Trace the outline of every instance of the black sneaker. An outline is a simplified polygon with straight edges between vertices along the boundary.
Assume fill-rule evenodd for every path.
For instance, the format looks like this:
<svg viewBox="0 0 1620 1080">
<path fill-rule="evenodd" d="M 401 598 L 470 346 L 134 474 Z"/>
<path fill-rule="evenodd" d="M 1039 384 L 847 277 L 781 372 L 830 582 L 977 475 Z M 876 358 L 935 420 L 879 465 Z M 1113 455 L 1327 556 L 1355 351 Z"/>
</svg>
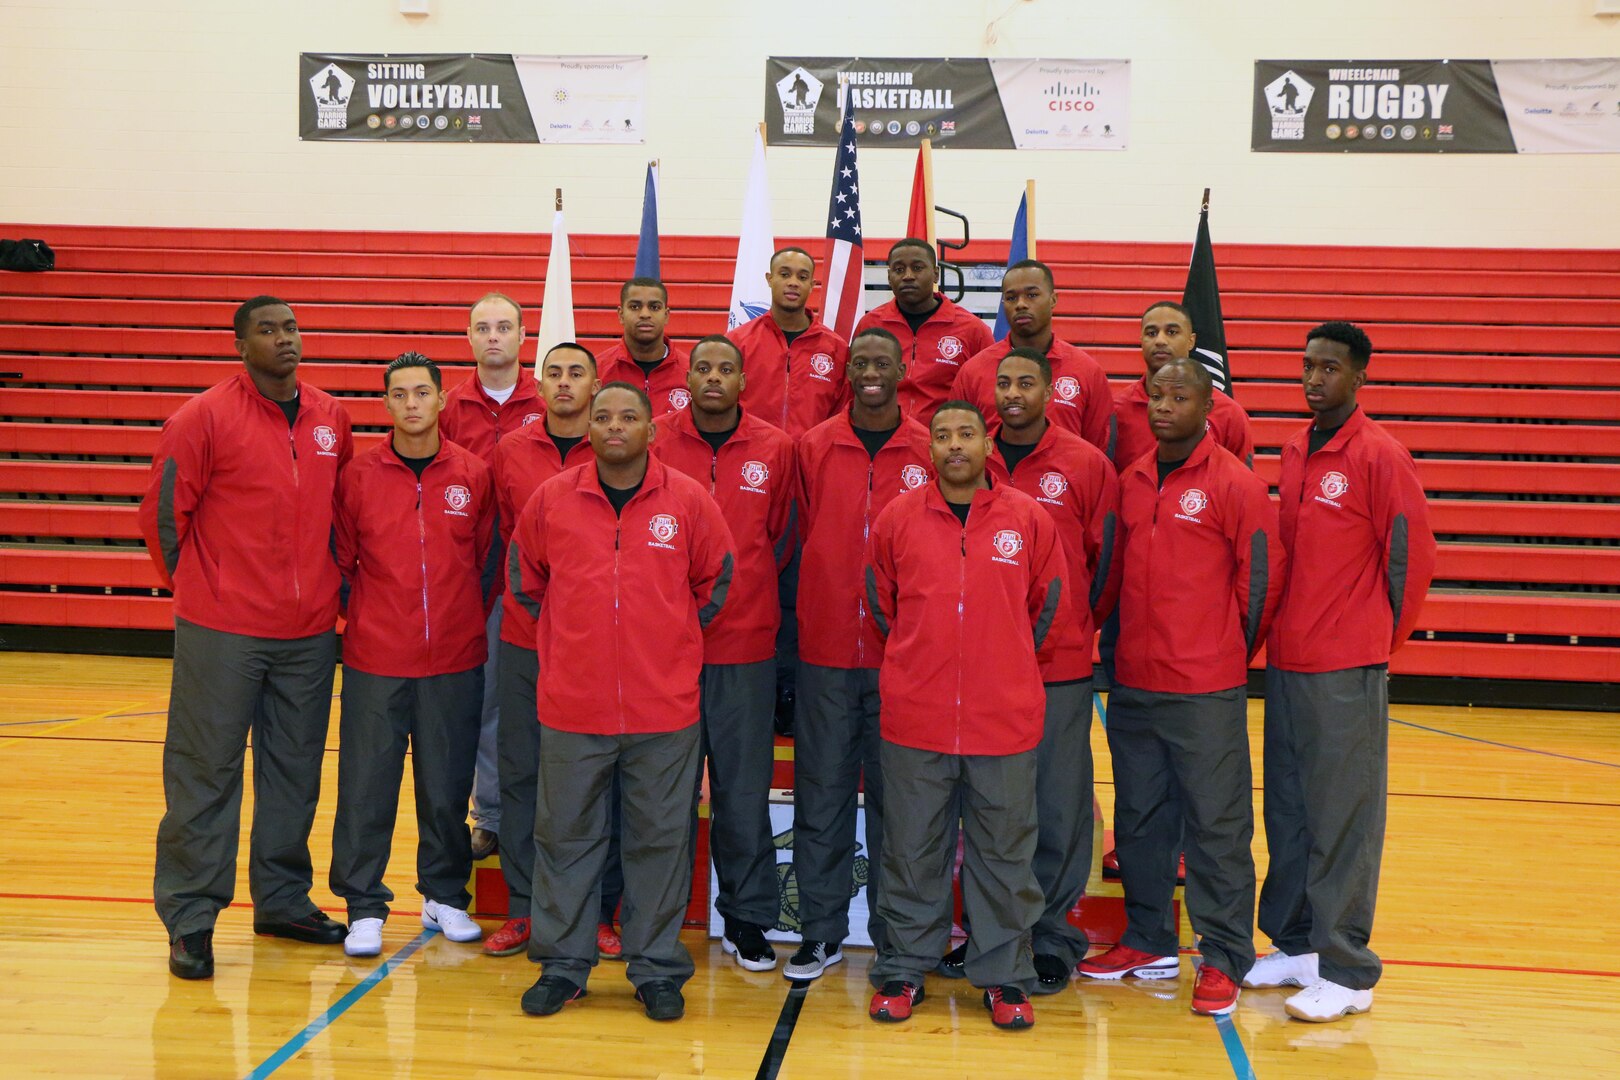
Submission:
<svg viewBox="0 0 1620 1080">
<path fill-rule="evenodd" d="M 795 695 L 792 691 L 779 694 L 775 706 L 773 722 L 776 733 L 785 738 L 793 738 L 795 727 L 796 703 Z"/>
<path fill-rule="evenodd" d="M 259 935 L 279 937 L 311 944 L 343 944 L 348 932 L 344 925 L 331 919 L 321 911 L 317 910 L 299 919 L 288 921 L 254 921 L 254 932 Z"/>
<path fill-rule="evenodd" d="M 1034 992 L 1040 994 L 1051 994 L 1060 992 L 1069 982 L 1073 967 L 1055 955 L 1036 953 L 1033 958 L 1033 964 L 1038 980 L 1038 984 Z"/>
<path fill-rule="evenodd" d="M 769 971 L 775 968 L 777 960 L 776 953 L 765 937 L 763 929 L 753 924 L 728 922 L 722 941 L 723 952 L 734 956 L 737 964 L 748 971 Z"/>
<path fill-rule="evenodd" d="M 684 1014 L 684 999 L 679 988 L 671 979 L 654 979 L 638 987 L 636 994 L 637 1000 L 643 1003 L 647 1018 L 658 1021 L 669 1021 L 681 1018 Z"/>
<path fill-rule="evenodd" d="M 965 978 L 965 961 L 967 949 L 966 941 L 950 950 L 940 961 L 937 969 L 938 973 L 948 978 L 959 979 Z"/>
<path fill-rule="evenodd" d="M 211 942 L 213 931 L 209 929 L 185 934 L 173 941 L 169 958 L 169 968 L 172 974 L 179 978 L 191 980 L 212 978 L 214 971 L 214 961 Z"/>
<path fill-rule="evenodd" d="M 806 939 L 783 969 L 784 977 L 793 980 L 808 980 L 818 978 L 826 968 L 843 960 L 840 945 L 823 941 Z"/>
<path fill-rule="evenodd" d="M 544 975 L 521 997 L 521 1007 L 526 1014 L 540 1016 L 552 1015 L 560 1011 L 566 1003 L 585 997 L 587 993 L 585 989 L 560 976 Z"/>
</svg>

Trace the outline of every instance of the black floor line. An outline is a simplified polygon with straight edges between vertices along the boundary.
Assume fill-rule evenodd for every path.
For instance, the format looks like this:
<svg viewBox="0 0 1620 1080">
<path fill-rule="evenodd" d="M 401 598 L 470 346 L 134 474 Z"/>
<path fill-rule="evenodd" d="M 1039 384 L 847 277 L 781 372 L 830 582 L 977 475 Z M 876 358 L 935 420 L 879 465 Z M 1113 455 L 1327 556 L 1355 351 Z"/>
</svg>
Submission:
<svg viewBox="0 0 1620 1080">
<path fill-rule="evenodd" d="M 810 980 L 793 980 L 770 1040 L 756 1075 L 756 1080 L 776 1080 L 797 1022 L 801 1008 L 810 986 Z"/>
</svg>

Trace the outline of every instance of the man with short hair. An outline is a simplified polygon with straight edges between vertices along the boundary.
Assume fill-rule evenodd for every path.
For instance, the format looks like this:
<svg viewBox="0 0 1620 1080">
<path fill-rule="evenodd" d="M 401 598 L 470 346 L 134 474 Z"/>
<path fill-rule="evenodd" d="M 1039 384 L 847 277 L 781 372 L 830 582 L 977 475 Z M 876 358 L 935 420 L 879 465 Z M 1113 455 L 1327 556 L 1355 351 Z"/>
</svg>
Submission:
<svg viewBox="0 0 1620 1080">
<path fill-rule="evenodd" d="M 867 616 L 886 645 L 881 670 L 881 763 L 893 812 L 884 816 L 883 889 L 877 904 L 886 929 L 869 977 L 876 990 L 868 1009 L 873 1020 L 905 1021 L 924 997 L 924 979 L 950 935 L 956 815 L 960 812 L 965 838 L 962 880 L 964 913 L 973 926 L 964 966 L 997 1027 L 1017 1030 L 1033 1026 L 1031 931 L 1042 911 L 1042 890 L 1032 865 L 1037 851 L 1037 757 L 1046 700 L 1038 657 L 1062 612 L 1064 556 L 1056 525 L 1034 500 L 1007 483 L 993 483 L 985 470 L 990 444 L 982 414 L 966 402 L 946 401 L 931 418 L 931 454 L 937 482 L 899 496 L 880 513 L 872 528 L 866 572 Z"/>
<path fill-rule="evenodd" d="M 803 536 L 799 621 L 798 718 L 795 733 L 794 798 L 794 873 L 798 889 L 802 942 L 783 971 L 788 979 L 812 979 L 843 958 L 840 947 L 847 934 L 856 843 L 857 800 L 864 790 L 865 838 L 869 863 L 868 930 L 875 945 L 884 941 L 878 904 L 883 888 L 881 865 L 884 795 L 879 761 L 879 673 L 884 647 L 866 616 L 862 574 L 865 545 L 876 516 L 894 497 L 929 482 L 928 430 L 901 412 L 896 392 L 906 370 L 897 338 L 879 327 L 858 333 L 851 345 L 847 376 L 854 393 L 851 408 L 808 431 L 798 444 L 799 510 Z"/>
<path fill-rule="evenodd" d="M 1190 311 L 1177 302 L 1165 300 L 1153 303 L 1144 311 L 1141 321 L 1141 346 L 1146 372 L 1143 378 L 1132 383 L 1114 396 L 1117 436 L 1113 459 L 1120 473 L 1158 446 L 1150 426 L 1147 389 L 1149 380 L 1167 361 L 1191 357 L 1197 340 Z M 1217 387 L 1214 392 L 1208 422 L 1211 435 L 1240 461 L 1252 465 L 1254 449 L 1248 415 L 1237 402 Z"/>
<path fill-rule="evenodd" d="M 743 407 L 797 439 L 808 430 L 833 416 L 848 401 L 848 387 L 844 373 L 850 351 L 834 331 L 820 322 L 808 304 L 815 283 L 815 260 L 800 247 L 786 247 L 772 254 L 767 280 L 772 296 L 770 311 L 730 331 L 727 335 L 743 353 L 745 367 L 751 376 L 741 402 Z"/>
<path fill-rule="evenodd" d="M 389 364 L 384 373 L 385 405 L 394 423 L 389 438 L 350 462 L 339 476 L 334 545 L 338 567 L 349 585 L 344 644 L 337 810 L 334 819 L 331 888 L 349 904 L 348 956 L 377 956 L 393 893 L 384 885 L 407 748 L 411 754 L 418 829 L 416 889 L 423 896 L 422 925 L 458 942 L 478 941 L 483 931 L 467 914 L 473 857 L 465 810 L 472 786 L 486 650 L 485 613 L 494 603 L 497 568 L 491 557 L 496 508 L 490 470 L 479 458 L 440 435 L 438 420 L 445 399 L 439 369 L 424 355 L 407 351 Z"/>
<path fill-rule="evenodd" d="M 948 396 L 959 369 L 971 357 L 994 344 L 993 334 L 981 318 L 937 292 L 938 268 L 934 247 L 923 239 L 908 237 L 890 246 L 887 267 L 889 285 L 895 299 L 868 312 L 857 325 L 856 331 L 878 326 L 894 334 L 901 344 L 908 372 L 899 389 L 900 408 L 909 416 L 927 419 Z"/>
<path fill-rule="evenodd" d="M 544 410 L 533 376 L 523 370 L 518 356 L 525 337 L 521 307 L 507 295 L 493 291 L 478 300 L 471 309 L 468 337 L 477 365 L 475 372 L 449 392 L 440 420 L 441 433 L 494 468 L 495 449 L 501 437 L 541 418 Z M 484 693 L 472 805 L 474 858 L 482 859 L 497 851 L 500 828 L 500 793 L 498 771 L 498 667 L 501 609 L 498 604 L 490 614 L 485 633 L 490 656 L 485 668 Z"/>
<path fill-rule="evenodd" d="M 649 1018 L 673 1021 L 685 1013 L 680 987 L 695 970 L 679 934 L 691 883 L 690 813 L 700 748 L 698 723 L 704 630 L 724 608 L 734 568 L 733 545 L 722 512 L 701 484 L 649 457 L 647 448 L 655 433 L 648 398 L 634 385 L 610 382 L 593 398 L 589 431 L 595 463 L 569 470 L 542 484 L 520 514 L 509 551 L 510 586 L 518 601 L 537 619 L 538 717 L 541 725 L 531 952 L 542 963 L 542 975 L 521 1000 L 525 1013 L 549 1016 L 585 994 L 585 982 L 598 957 L 591 924 L 609 844 L 609 802 L 613 775 L 621 777 L 625 895 L 623 933 L 627 973 Z"/>
<path fill-rule="evenodd" d="M 1284 1004 L 1289 1016 L 1322 1023 L 1369 1010 L 1382 964 L 1369 947 L 1383 846 L 1387 798 L 1389 658 L 1411 635 L 1434 572 L 1436 552 L 1423 490 L 1410 453 L 1357 405 L 1357 392 L 1364 383 L 1373 345 L 1359 326 L 1328 321 L 1307 333 L 1302 388 L 1314 421 L 1283 445 L 1279 487 L 1282 539 L 1290 554 L 1288 577 L 1268 641 L 1265 707 L 1264 818 L 1270 862 L 1260 901 L 1259 924 L 1276 948 L 1246 973 L 1245 987 L 1301 986 Z"/>
<path fill-rule="evenodd" d="M 718 882 L 715 906 L 725 921 L 722 949 L 749 971 L 773 970 L 777 958 L 764 933 L 776 925 L 780 907 L 768 801 L 775 758 L 771 715 L 775 698 L 775 649 L 780 616 L 776 578 L 789 557 L 794 530 L 796 481 L 793 440 L 738 405 L 747 381 L 741 351 L 724 335 L 710 335 L 693 346 L 689 376 L 691 407 L 662 417 L 652 457 L 708 486 L 724 515 L 736 546 L 736 571 L 727 608 L 705 634 L 701 709 L 702 758 L 708 762 L 710 798 L 709 849 Z"/>
<path fill-rule="evenodd" d="M 1010 327 L 1009 338 L 991 345 L 967 361 L 958 373 L 950 395 L 973 403 L 985 414 L 993 413 L 996 372 L 1001 359 L 1014 348 L 1032 348 L 1047 356 L 1052 367 L 1054 394 L 1048 416 L 1052 422 L 1081 436 L 1107 454 L 1112 455 L 1115 433 L 1112 393 L 1103 370 L 1090 355 L 1058 338 L 1051 324 L 1057 300 L 1054 277 L 1047 264 L 1028 258 L 1009 266 L 1002 283 L 1002 302 Z"/>
<path fill-rule="evenodd" d="M 257 296 L 239 305 L 234 318 L 235 346 L 245 370 L 189 400 L 165 422 L 139 513 L 140 527 L 161 581 L 174 593 L 175 650 L 163 761 L 165 812 L 157 832 L 154 903 L 170 937 L 169 970 L 182 979 L 210 978 L 214 970 L 212 927 L 234 896 L 245 749 L 253 734 L 255 795 L 249 866 L 255 932 L 318 944 L 340 944 L 346 931 L 311 903 L 312 869 L 308 840 L 317 804 L 335 668 L 339 576 L 329 549 L 337 474 L 352 454 L 350 419 L 336 399 L 297 378 L 303 342 L 291 307 L 275 297 Z"/>
<path fill-rule="evenodd" d="M 658 414 L 684 409 L 691 400 L 686 382 L 690 355 L 665 336 L 670 313 L 667 288 L 659 279 L 650 277 L 635 277 L 622 284 L 617 315 L 623 330 L 622 337 L 602 352 L 598 360 L 598 374 L 602 385 L 614 381 L 624 381 L 643 388 Z"/>
<path fill-rule="evenodd" d="M 1263 642 L 1283 584 L 1284 557 L 1277 535 L 1277 513 L 1263 481 L 1209 435 L 1207 421 L 1213 385 L 1203 365 L 1184 358 L 1165 363 L 1149 382 L 1152 424 L 1160 449 L 1129 467 L 1121 478 L 1121 626 L 1106 728 L 1114 768 L 1116 837 L 1128 925 L 1117 946 L 1078 965 L 1081 974 L 1094 979 L 1167 979 L 1179 976 L 1178 939 L 1172 902 L 1179 849 L 1185 836 L 1186 905 L 1204 957 L 1190 1003 L 1194 1013 L 1221 1016 L 1236 1007 L 1239 980 L 1253 964 L 1254 867 L 1251 852 L 1253 817 L 1246 702 L 1248 663 Z"/>
</svg>

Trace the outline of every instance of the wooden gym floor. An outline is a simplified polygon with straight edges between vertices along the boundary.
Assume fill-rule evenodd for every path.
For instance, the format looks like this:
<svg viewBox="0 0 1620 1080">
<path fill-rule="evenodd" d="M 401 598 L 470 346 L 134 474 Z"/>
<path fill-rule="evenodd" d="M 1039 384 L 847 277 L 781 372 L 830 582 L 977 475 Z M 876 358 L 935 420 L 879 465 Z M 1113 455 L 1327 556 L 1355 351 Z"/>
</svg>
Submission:
<svg viewBox="0 0 1620 1080">
<path fill-rule="evenodd" d="M 536 975 L 524 956 L 496 959 L 421 931 L 412 881 L 415 819 L 402 812 L 391 866 L 399 906 L 385 931 L 383 958 L 351 963 L 339 951 L 254 937 L 246 904 L 245 847 L 237 903 L 216 928 L 217 978 L 188 984 L 167 975 L 164 933 L 150 905 L 153 837 L 162 806 L 160 763 L 169 663 L 161 660 L 0 653 L 0 1031 L 0 1074 L 9 1077 L 693 1077 L 1400 1077 L 1594 1077 L 1620 1074 L 1620 715 L 1394 707 L 1389 828 L 1375 944 L 1387 964 L 1372 1013 L 1321 1027 L 1286 1019 L 1282 992 L 1246 992 L 1229 1023 L 1189 1014 L 1190 965 L 1176 984 L 1080 985 L 1036 1001 L 1037 1027 L 1021 1034 L 993 1030 L 971 987 L 930 977 L 928 998 L 908 1025 L 879 1026 L 866 1019 L 868 953 L 859 950 L 801 993 L 775 973 L 744 973 L 697 931 L 685 937 L 698 963 L 683 1022 L 658 1025 L 643 1018 L 616 963 L 598 967 L 588 998 L 549 1020 L 523 1016 L 517 999 Z M 314 842 L 317 904 L 343 916 L 325 884 L 336 768 L 331 756 Z M 1102 731 L 1094 727 L 1100 797 L 1107 813 L 1113 793 Z M 1251 704 L 1251 739 L 1259 776 L 1260 704 Z"/>
</svg>

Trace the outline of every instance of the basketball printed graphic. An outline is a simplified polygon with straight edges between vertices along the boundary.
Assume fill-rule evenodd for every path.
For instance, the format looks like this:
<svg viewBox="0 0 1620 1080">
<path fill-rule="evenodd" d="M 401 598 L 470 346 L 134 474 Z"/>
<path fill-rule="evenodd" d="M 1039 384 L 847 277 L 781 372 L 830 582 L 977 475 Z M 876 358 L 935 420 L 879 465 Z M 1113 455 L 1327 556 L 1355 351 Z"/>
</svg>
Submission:
<svg viewBox="0 0 1620 1080">
<path fill-rule="evenodd" d="M 1062 376 L 1055 380 L 1054 388 L 1059 398 L 1065 402 L 1073 402 L 1080 394 L 1080 385 L 1078 380 L 1071 376 Z"/>
<path fill-rule="evenodd" d="M 828 354 L 818 352 L 811 357 L 810 362 L 813 373 L 825 377 L 831 374 L 834 368 L 833 358 Z"/>
<path fill-rule="evenodd" d="M 1023 546 L 1023 541 L 1020 533 L 1014 530 L 999 530 L 993 537 L 994 548 L 1004 558 L 1012 558 L 1020 552 Z"/>
<path fill-rule="evenodd" d="M 948 360 L 953 359 L 962 354 L 964 347 L 960 339 L 953 335 L 948 335 L 941 338 L 938 345 L 939 357 Z"/>
<path fill-rule="evenodd" d="M 1043 495 L 1050 499 L 1057 499 L 1064 495 L 1068 489 L 1068 482 L 1064 476 L 1056 472 L 1049 472 L 1040 476 L 1039 487 Z"/>
<path fill-rule="evenodd" d="M 313 429 L 313 437 L 318 447 L 324 451 L 332 451 L 337 441 L 335 431 L 328 425 L 319 425 Z"/>
<path fill-rule="evenodd" d="M 1182 512 L 1189 516 L 1195 516 L 1204 510 L 1208 505 L 1207 495 L 1200 489 L 1192 488 L 1182 494 L 1179 504 Z"/>
<path fill-rule="evenodd" d="M 687 389 L 678 388 L 670 391 L 668 395 L 668 401 L 671 408 L 677 411 L 687 408 L 691 400 L 691 395 Z"/>
<path fill-rule="evenodd" d="M 461 511 L 467 507 L 471 501 L 471 494 L 468 488 L 462 485 L 450 485 L 445 488 L 445 498 L 448 505 L 452 510 Z"/>
<path fill-rule="evenodd" d="M 767 466 L 762 462 L 755 460 L 749 460 L 743 464 L 741 474 L 744 481 L 748 486 L 757 488 L 763 485 L 769 478 L 769 471 Z"/>
<path fill-rule="evenodd" d="M 541 419 L 543 414 L 539 413 L 529 413 L 524 416 L 520 426 L 527 426 Z"/>
<path fill-rule="evenodd" d="M 1329 471 L 1321 477 L 1320 485 L 1323 496 L 1331 500 L 1336 500 L 1345 494 L 1349 487 L 1347 478 L 1343 473 L 1336 471 Z"/>
<path fill-rule="evenodd" d="M 649 522 L 649 529 L 656 541 L 660 543 L 666 544 L 675 537 L 678 531 L 678 524 L 676 518 L 669 514 L 659 514 L 653 516 Z"/>
<path fill-rule="evenodd" d="M 901 470 L 901 480 L 907 489 L 915 489 L 927 483 L 928 477 L 927 472 L 922 466 L 915 464 L 908 464 Z"/>
</svg>

